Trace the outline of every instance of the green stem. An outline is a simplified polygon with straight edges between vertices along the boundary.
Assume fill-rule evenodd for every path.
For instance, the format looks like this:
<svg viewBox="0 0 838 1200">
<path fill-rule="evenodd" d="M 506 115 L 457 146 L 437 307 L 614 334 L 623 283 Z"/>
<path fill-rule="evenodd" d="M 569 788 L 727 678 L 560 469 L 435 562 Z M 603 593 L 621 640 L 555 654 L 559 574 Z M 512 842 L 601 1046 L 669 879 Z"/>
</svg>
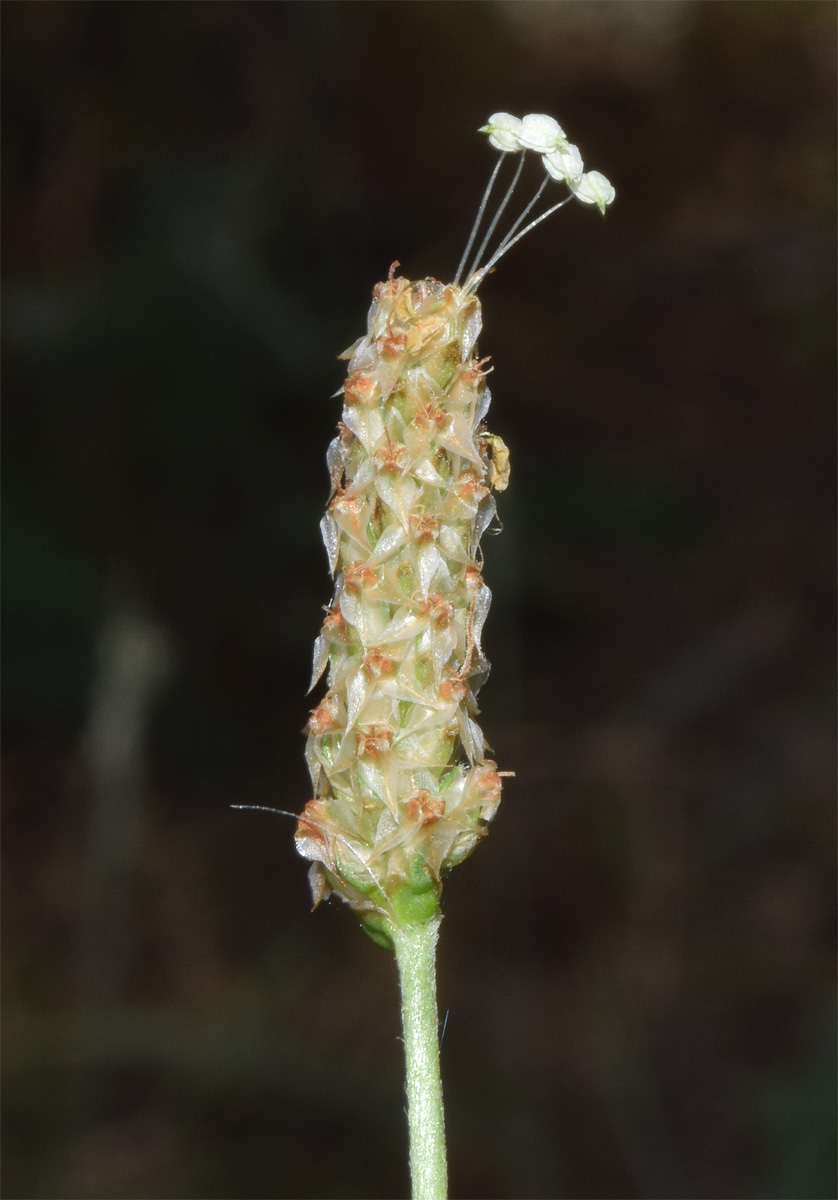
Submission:
<svg viewBox="0 0 838 1200">
<path fill-rule="evenodd" d="M 405 1048 L 412 1200 L 447 1200 L 447 1174 L 441 1080 L 440 1076 L 435 964 L 435 954 L 439 923 L 437 917 L 427 922 L 393 930 L 393 939 L 401 986 L 403 1035 Z"/>
</svg>

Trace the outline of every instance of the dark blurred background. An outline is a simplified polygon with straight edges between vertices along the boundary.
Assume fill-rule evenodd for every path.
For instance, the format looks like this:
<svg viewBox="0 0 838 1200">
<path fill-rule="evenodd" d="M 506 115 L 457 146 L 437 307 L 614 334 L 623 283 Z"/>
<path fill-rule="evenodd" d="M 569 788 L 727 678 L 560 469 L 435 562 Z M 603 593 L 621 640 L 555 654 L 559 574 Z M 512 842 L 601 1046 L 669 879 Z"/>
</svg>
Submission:
<svg viewBox="0 0 838 1200">
<path fill-rule="evenodd" d="M 835 4 L 615 0 L 611 3 L 11 3 L 3 6 L 4 504 L 4 1195 L 10 1198 L 401 1197 L 407 1194 L 402 1070 L 394 965 L 341 908 L 310 912 L 304 869 L 285 819 L 229 809 L 234 802 L 299 809 L 309 796 L 302 751 L 310 652 L 331 589 L 317 527 L 328 493 L 324 453 L 339 414 L 340 351 L 363 332 L 371 288 L 397 257 L 404 275 L 452 277 L 494 157 L 476 129 L 494 110 L 553 113 L 618 193 L 606 219 L 576 203 L 538 229 L 484 285 L 482 353 L 494 356 L 492 427 L 512 448 L 512 486 L 501 499 L 502 536 L 483 545 L 495 603 L 485 637 L 495 673 L 482 694 L 483 723 L 502 768 L 517 771 L 489 840 L 448 883 L 439 973 L 452 1188 L 457 1198 L 811 1198 L 836 1196 L 834 964 Z"/>
</svg>

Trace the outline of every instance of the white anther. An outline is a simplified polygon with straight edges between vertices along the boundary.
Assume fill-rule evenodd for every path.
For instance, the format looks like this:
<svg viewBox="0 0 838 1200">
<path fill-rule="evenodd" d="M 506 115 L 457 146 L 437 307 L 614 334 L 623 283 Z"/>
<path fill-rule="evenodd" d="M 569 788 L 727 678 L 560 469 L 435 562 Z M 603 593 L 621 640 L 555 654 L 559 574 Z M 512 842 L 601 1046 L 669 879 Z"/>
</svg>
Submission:
<svg viewBox="0 0 838 1200">
<path fill-rule="evenodd" d="M 545 114 L 528 114 L 521 122 L 519 139 L 522 146 L 542 154 L 546 154 L 562 148 L 567 145 L 567 139 L 561 127 L 555 119 Z"/>
<path fill-rule="evenodd" d="M 553 179 L 558 181 L 565 180 L 570 184 L 576 183 L 583 177 L 583 161 L 577 146 L 570 144 L 562 149 L 553 151 L 543 156 L 543 163 L 546 170 Z"/>
<path fill-rule="evenodd" d="M 520 139 L 522 124 L 520 119 L 509 114 L 501 112 L 493 114 L 485 126 L 481 127 L 480 132 L 488 133 L 490 144 L 495 148 L 503 152 L 518 152 L 523 148 Z"/>
<path fill-rule="evenodd" d="M 455 285 L 459 285 L 488 204 L 489 197 L 506 155 L 528 149 L 540 154 L 546 173 L 538 190 L 489 256 L 488 261 L 480 265 L 501 217 L 520 177 L 526 155 L 521 154 L 514 176 L 494 215 L 466 274 L 465 293 L 474 294 L 487 274 L 514 245 L 551 215 L 575 197 L 585 204 L 596 205 L 603 214 L 615 197 L 615 189 L 599 171 L 584 173 L 582 157 L 577 146 L 569 143 L 563 130 L 555 119 L 545 114 L 528 114 L 521 120 L 507 113 L 494 113 L 480 131 L 488 134 L 490 142 L 501 154 L 489 181 L 455 278 Z M 551 179 L 568 183 L 570 194 L 525 225 L 528 218 Z"/>
<path fill-rule="evenodd" d="M 612 203 L 615 197 L 615 190 L 606 177 L 597 171 L 592 171 L 585 174 L 576 182 L 569 182 L 574 195 L 582 202 L 588 204 L 595 204 L 604 215 L 606 206 Z"/>
</svg>

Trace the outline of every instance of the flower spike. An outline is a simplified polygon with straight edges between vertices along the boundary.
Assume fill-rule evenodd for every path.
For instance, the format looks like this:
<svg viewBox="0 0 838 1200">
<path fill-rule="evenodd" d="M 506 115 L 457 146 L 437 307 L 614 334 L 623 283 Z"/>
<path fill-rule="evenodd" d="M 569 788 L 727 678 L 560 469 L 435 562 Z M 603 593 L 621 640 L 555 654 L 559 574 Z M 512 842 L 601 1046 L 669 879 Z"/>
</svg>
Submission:
<svg viewBox="0 0 838 1200">
<path fill-rule="evenodd" d="M 312 689 L 325 674 L 326 692 L 309 714 L 305 757 L 311 777 L 311 797 L 296 820 L 297 851 L 308 861 L 313 905 L 334 894 L 351 907 L 372 939 L 395 952 L 401 991 L 413 1200 L 443 1200 L 448 1195 L 434 955 L 444 877 L 483 840 L 500 803 L 504 772 L 498 771 L 477 720 L 477 694 L 490 670 L 480 641 L 492 596 L 483 580 L 480 541 L 497 517 L 496 498 L 509 484 L 509 450 L 483 423 L 490 405 L 486 360 L 476 354 L 483 319 L 476 293 L 484 277 L 513 245 L 575 197 L 604 211 L 616 193 L 600 172 L 584 173 L 581 153 L 551 116 L 495 113 L 481 130 L 499 153 L 453 284 L 398 277 L 394 262 L 386 279 L 375 285 L 365 334 L 339 357 L 348 361 L 341 418 L 326 456 L 331 488 L 321 528 L 334 588 L 313 652 Z M 524 167 L 527 149 L 541 156 L 544 172 L 536 193 L 491 249 L 495 233 Z M 507 155 L 519 157 L 462 286 L 460 281 Z M 558 202 L 530 218 L 553 180 L 567 184 Z M 238 807 L 290 816 L 285 810 L 246 804 Z"/>
</svg>

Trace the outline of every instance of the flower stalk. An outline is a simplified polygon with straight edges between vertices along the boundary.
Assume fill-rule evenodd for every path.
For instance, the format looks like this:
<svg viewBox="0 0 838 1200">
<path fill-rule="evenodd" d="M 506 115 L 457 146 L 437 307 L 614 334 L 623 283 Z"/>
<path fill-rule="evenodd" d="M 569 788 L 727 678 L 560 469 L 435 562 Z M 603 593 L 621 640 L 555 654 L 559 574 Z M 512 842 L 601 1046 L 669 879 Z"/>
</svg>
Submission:
<svg viewBox="0 0 838 1200">
<path fill-rule="evenodd" d="M 408 1110 L 410 1167 L 413 1200 L 444 1200 L 447 1195 L 447 1172 L 440 1064 L 435 968 L 435 955 L 440 919 L 436 918 L 424 924 L 395 931 L 394 946 L 400 980 Z"/>
</svg>

